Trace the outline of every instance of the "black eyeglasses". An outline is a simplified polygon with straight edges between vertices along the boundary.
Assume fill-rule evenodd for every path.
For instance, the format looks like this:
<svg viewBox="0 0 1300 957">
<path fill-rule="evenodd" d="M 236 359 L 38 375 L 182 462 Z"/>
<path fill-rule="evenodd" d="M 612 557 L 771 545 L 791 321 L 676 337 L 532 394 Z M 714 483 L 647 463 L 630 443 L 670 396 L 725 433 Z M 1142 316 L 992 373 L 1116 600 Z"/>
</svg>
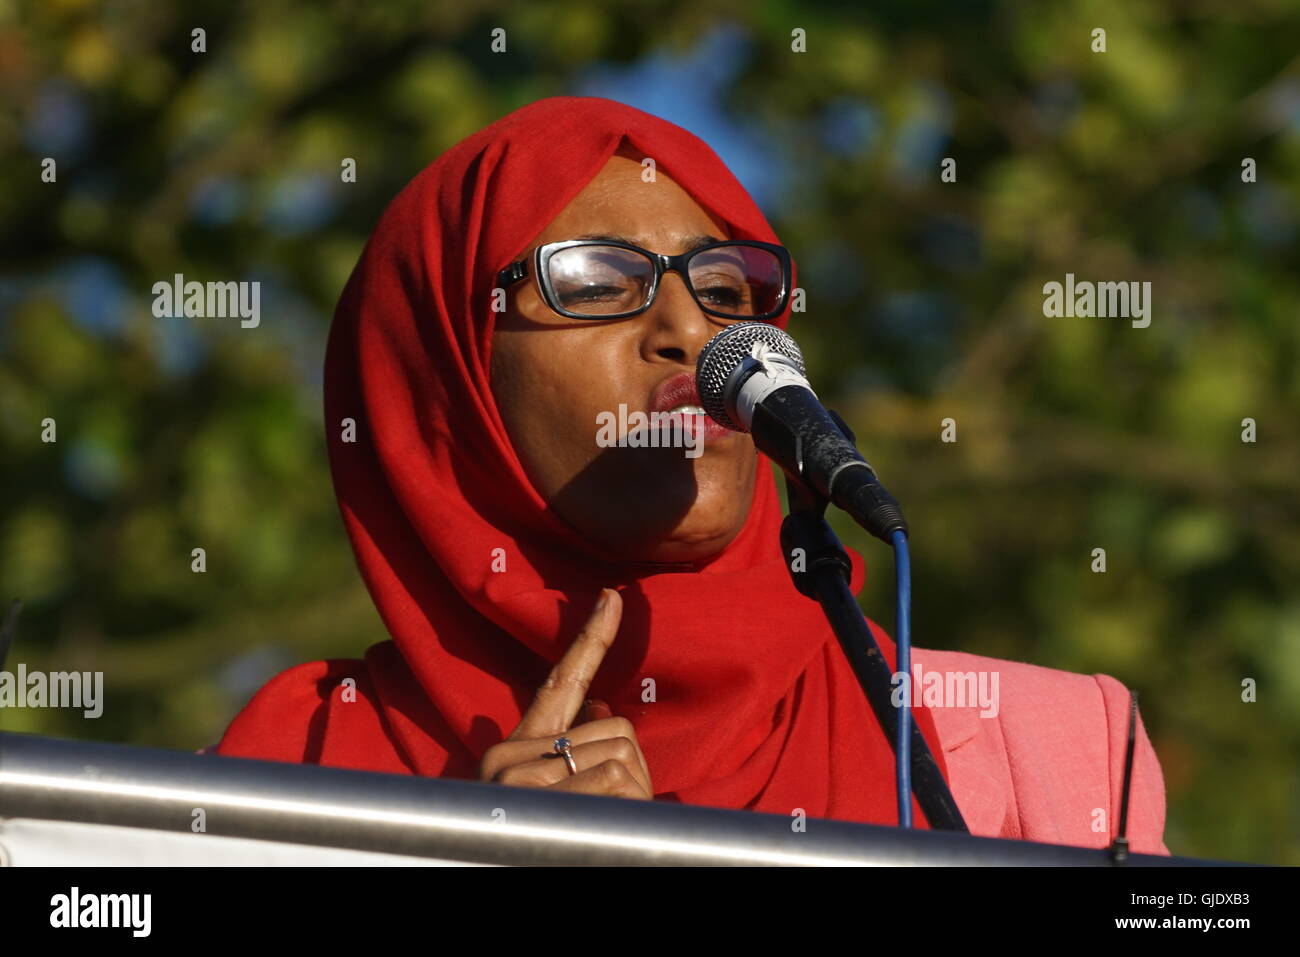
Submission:
<svg viewBox="0 0 1300 957">
<path fill-rule="evenodd" d="M 654 301 L 664 272 L 671 269 L 682 276 L 700 310 L 725 319 L 759 321 L 772 319 L 784 312 L 791 288 L 791 258 L 783 246 L 756 241 L 730 240 L 711 243 L 675 256 L 654 253 L 632 244 L 597 239 L 561 241 L 538 246 L 532 254 L 532 269 L 548 307 L 562 316 L 575 319 L 608 320 L 626 318 L 643 313 Z M 498 272 L 497 285 L 504 288 L 529 276 L 528 259 L 522 259 Z"/>
</svg>

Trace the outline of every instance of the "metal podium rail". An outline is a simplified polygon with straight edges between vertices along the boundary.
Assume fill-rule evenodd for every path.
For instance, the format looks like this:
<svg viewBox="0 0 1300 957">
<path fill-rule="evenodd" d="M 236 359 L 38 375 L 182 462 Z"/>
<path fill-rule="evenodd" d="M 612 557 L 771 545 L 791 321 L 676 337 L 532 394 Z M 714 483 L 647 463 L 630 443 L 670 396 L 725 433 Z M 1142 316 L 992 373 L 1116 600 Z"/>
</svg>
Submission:
<svg viewBox="0 0 1300 957">
<path fill-rule="evenodd" d="M 255 849 L 277 848 L 273 863 L 419 863 L 521 865 L 1055 865 L 1110 866 L 1105 851 L 808 818 L 805 831 L 796 831 L 787 816 L 563 793 L 469 782 L 229 758 L 0 732 L 0 854 L 14 864 L 50 861 L 27 844 L 57 839 L 63 827 L 81 835 L 107 834 L 106 846 L 122 849 L 113 863 L 131 863 L 131 837 L 168 841 L 168 862 L 201 865 L 225 861 L 219 849 L 228 841 L 247 859 L 268 860 Z M 1130 854 L 1127 866 L 1216 864 L 1220 862 Z"/>
</svg>

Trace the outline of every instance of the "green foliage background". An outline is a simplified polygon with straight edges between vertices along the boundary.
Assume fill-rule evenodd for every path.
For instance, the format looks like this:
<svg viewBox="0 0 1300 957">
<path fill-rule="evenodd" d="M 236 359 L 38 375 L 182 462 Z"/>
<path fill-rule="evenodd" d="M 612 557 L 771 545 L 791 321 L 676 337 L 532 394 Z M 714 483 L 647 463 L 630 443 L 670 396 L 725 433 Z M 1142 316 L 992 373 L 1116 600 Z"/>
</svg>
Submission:
<svg viewBox="0 0 1300 957">
<path fill-rule="evenodd" d="M 1170 790 L 1167 842 L 1175 853 L 1300 865 L 1300 286 L 1296 238 L 1300 193 L 1300 12 L 1292 0 L 835 3 L 536 0 L 525 2 L 158 3 L 0 0 L 0 222 L 4 223 L 0 285 L 0 597 L 25 601 L 10 667 L 104 670 L 108 700 L 97 722 L 58 711 L 6 710 L 6 729 L 180 748 L 208 745 L 266 676 L 299 660 L 355 655 L 383 635 L 338 520 L 322 439 L 319 376 L 331 308 L 379 212 L 404 183 L 448 146 L 514 108 L 545 95 L 637 89 L 679 69 L 707 80 L 710 60 L 689 57 L 714 30 L 743 38 L 746 53 L 712 95 L 719 114 L 745 131 L 749 162 L 784 170 L 768 218 L 797 259 L 810 310 L 793 325 L 821 391 L 848 419 L 913 522 L 915 643 L 1115 676 L 1136 690 Z M 262 324 L 152 318 L 150 287 L 174 275 L 263 281 Z M 1042 285 L 1070 273 L 1088 280 L 1151 280 L 1155 307 L 1149 329 L 1115 319 L 1044 319 Z M 840 523 L 871 569 L 862 604 L 882 625 L 894 622 L 889 554 Z M 58 183 L 40 182 L 41 157 L 58 158 Z M 190 573 L 190 548 L 207 548 L 207 574 Z M 358 182 L 338 182 L 343 156 L 357 159 Z M 939 182 L 943 156 L 957 158 L 957 182 Z M 490 53 L 490 31 L 507 29 L 507 53 Z M 957 421 L 958 442 L 939 442 L 940 420 Z M 1107 574 L 1089 571 L 1094 547 L 1107 549 Z M 193 27 L 207 29 L 207 53 L 190 52 Z M 58 443 L 40 442 L 44 417 L 58 421 Z M 1257 160 L 1258 183 L 1241 182 L 1242 158 Z M 1241 442 L 1242 418 L 1258 421 L 1258 442 Z M 1241 702 L 1242 679 L 1258 682 L 1258 702 Z M 791 53 L 793 28 L 807 31 L 807 53 Z M 1107 52 L 1091 52 L 1093 28 L 1107 29 Z"/>
</svg>

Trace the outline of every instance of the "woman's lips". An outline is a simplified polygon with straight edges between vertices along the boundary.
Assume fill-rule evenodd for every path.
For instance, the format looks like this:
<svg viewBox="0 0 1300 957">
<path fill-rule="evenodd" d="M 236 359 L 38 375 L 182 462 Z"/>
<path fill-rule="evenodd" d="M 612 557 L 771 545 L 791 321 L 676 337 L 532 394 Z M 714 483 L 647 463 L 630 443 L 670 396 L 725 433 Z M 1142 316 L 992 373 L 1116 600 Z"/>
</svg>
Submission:
<svg viewBox="0 0 1300 957">
<path fill-rule="evenodd" d="M 680 373 L 662 380 L 650 395 L 647 406 L 649 412 L 667 412 L 682 406 L 691 406 L 700 407 L 702 403 L 696 387 L 694 374 L 689 373 Z"/>
<path fill-rule="evenodd" d="M 672 428 L 680 428 L 695 440 L 702 440 L 706 445 L 739 434 L 716 422 L 704 412 L 696 385 L 695 376 L 691 373 L 681 373 L 663 380 L 654 390 L 648 403 L 648 413 L 668 413 Z M 679 427 L 678 419 L 682 420 Z"/>
<path fill-rule="evenodd" d="M 719 424 L 702 411 L 698 414 L 669 413 L 675 427 L 677 417 L 683 420 L 681 427 L 684 432 L 695 438 L 700 438 L 705 445 L 740 434 Z"/>
</svg>

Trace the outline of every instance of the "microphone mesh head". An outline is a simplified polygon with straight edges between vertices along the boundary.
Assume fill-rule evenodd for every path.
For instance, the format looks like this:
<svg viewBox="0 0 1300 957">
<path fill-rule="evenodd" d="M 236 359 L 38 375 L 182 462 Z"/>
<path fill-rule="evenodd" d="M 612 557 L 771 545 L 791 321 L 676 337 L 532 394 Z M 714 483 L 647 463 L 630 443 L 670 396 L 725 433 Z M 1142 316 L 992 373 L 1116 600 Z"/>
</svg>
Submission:
<svg viewBox="0 0 1300 957">
<path fill-rule="evenodd" d="M 793 339 L 780 328 L 766 322 L 744 322 L 724 328 L 705 344 L 697 363 L 696 383 L 702 406 L 708 415 L 719 424 L 736 431 L 747 431 L 731 417 L 727 410 L 727 382 L 744 360 L 750 358 L 753 344 L 761 341 L 770 349 L 793 361 L 801 374 L 807 375 L 801 351 Z"/>
</svg>

